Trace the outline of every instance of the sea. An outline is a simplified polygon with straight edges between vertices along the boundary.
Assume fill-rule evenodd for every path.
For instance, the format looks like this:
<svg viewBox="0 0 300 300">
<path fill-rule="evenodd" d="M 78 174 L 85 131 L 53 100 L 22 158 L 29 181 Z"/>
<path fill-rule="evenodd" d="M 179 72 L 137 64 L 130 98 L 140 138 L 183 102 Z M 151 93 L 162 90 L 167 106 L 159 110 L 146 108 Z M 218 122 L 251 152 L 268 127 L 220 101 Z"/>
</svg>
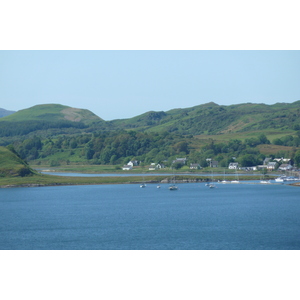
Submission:
<svg viewBox="0 0 300 300">
<path fill-rule="evenodd" d="M 0 188 L 0 250 L 7 250 L 300 250 L 300 188 L 284 184 L 260 184 L 254 181 L 237 184 L 227 184 L 217 183 L 214 188 L 209 188 L 203 183 L 178 183 L 178 190 L 170 191 L 167 184 L 161 184 L 159 189 L 156 184 L 148 184 L 143 188 L 136 184 L 64 186 L 17 188 Z"/>
</svg>

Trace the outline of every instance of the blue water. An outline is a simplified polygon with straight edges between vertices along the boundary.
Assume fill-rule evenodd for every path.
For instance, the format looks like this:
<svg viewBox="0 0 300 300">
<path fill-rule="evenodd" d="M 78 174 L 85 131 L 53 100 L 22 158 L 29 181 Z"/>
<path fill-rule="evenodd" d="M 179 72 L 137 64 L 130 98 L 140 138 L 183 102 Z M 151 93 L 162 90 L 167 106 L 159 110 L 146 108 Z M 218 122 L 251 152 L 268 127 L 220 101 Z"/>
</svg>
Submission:
<svg viewBox="0 0 300 300">
<path fill-rule="evenodd" d="M 286 249 L 300 249 L 300 188 L 283 185 L 254 185 L 248 184 L 226 185 L 218 184 L 215 189 L 209 189 L 203 183 L 179 184 L 179 191 L 168 191 L 168 185 L 162 185 L 158 190 L 155 185 L 148 184 L 143 190 L 137 185 L 104 185 L 0 189 L 0 249 L 195 249 Z"/>
</svg>

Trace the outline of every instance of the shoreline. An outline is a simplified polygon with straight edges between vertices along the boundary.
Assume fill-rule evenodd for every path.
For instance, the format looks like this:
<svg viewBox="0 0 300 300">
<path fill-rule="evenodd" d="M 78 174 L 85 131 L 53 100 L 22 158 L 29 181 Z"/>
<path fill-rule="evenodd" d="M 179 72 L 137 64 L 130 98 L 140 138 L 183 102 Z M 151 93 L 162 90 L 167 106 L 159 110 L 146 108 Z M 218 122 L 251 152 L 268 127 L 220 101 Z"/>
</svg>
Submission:
<svg viewBox="0 0 300 300">
<path fill-rule="evenodd" d="M 13 188 L 36 187 L 59 186 L 91 185 L 101 185 L 124 184 L 139 184 L 143 183 L 150 184 L 169 184 L 172 182 L 173 176 L 164 176 L 162 175 L 149 177 L 145 180 L 140 176 L 125 176 L 103 177 L 69 177 L 49 175 L 42 175 L 41 174 L 32 176 L 19 178 L 0 178 L 0 188 Z M 191 175 L 176 175 L 176 184 L 191 183 L 199 183 L 212 182 L 221 184 L 222 178 L 220 177 L 215 177 L 213 181 L 207 176 L 196 176 L 192 177 Z M 245 177 L 240 180 L 240 184 L 245 184 L 245 181 L 260 180 L 259 176 Z M 300 186 L 300 182 L 293 182 L 293 183 L 286 184 L 290 186 Z M 224 184 L 234 184 L 229 181 L 236 179 L 230 176 L 226 178 L 229 182 Z M 271 183 L 271 185 L 278 185 L 278 183 Z"/>
</svg>

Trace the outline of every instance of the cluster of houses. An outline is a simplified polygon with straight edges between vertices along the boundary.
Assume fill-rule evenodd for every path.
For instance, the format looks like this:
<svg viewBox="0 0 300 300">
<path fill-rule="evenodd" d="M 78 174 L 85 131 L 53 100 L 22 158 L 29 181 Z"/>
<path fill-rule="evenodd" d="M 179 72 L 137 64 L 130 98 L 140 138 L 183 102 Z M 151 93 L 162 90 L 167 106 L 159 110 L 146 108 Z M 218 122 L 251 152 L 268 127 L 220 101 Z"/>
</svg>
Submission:
<svg viewBox="0 0 300 300">
<path fill-rule="evenodd" d="M 265 169 L 270 171 L 277 170 L 288 171 L 294 169 L 291 163 L 291 159 L 279 158 L 265 158 L 262 165 L 255 166 L 251 167 L 240 167 L 238 162 L 232 162 L 228 164 L 228 169 L 235 170 L 239 169 L 254 170 L 252 171 Z M 139 164 L 137 160 L 133 160 L 128 162 L 128 164 L 123 166 L 122 170 L 132 170 L 133 166 L 138 166 Z M 151 163 L 148 170 L 157 170 L 165 168 L 165 165 L 159 164 Z M 211 168 L 218 168 L 218 161 L 213 160 L 209 158 L 205 160 Z M 174 164 L 178 163 L 186 166 L 187 158 L 177 158 L 171 162 Z M 200 164 L 190 164 L 190 169 L 201 169 Z"/>
<path fill-rule="evenodd" d="M 264 162 L 263 160 L 263 165 L 259 165 L 245 168 L 239 167 L 239 165 L 237 162 L 233 162 L 229 164 L 228 168 L 231 169 L 239 169 L 256 170 L 260 170 L 265 169 L 271 171 L 275 170 L 288 171 L 293 169 L 292 162 L 291 164 L 291 159 L 279 158 L 273 158 L 275 159 L 269 158 L 265 158 Z"/>
</svg>

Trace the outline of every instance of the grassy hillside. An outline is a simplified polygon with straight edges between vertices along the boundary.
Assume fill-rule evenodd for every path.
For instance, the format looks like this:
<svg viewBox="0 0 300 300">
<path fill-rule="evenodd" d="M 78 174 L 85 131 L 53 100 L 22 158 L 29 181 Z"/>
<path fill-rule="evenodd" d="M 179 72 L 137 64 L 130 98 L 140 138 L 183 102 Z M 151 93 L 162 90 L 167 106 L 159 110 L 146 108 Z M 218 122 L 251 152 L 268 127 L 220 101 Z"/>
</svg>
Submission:
<svg viewBox="0 0 300 300">
<path fill-rule="evenodd" d="M 34 174 L 34 171 L 29 167 L 27 163 L 22 160 L 13 150 L 9 150 L 8 148 L 0 146 L 0 177 L 13 177 L 20 176 L 22 177 Z"/>
<path fill-rule="evenodd" d="M 21 110 L 11 115 L 1 118 L 0 119 L 0 137 L 10 137 L 26 135 L 33 133 L 36 135 L 45 136 L 51 136 L 61 134 L 67 134 L 80 133 L 83 131 L 91 131 L 96 127 L 97 129 L 102 128 L 105 123 L 102 119 L 91 112 L 89 110 L 73 108 L 67 106 L 56 104 L 47 104 L 45 105 L 38 105 L 27 109 Z"/>
<path fill-rule="evenodd" d="M 219 105 L 212 102 L 185 109 L 174 109 L 166 112 L 160 111 L 159 112 L 151 111 L 129 119 L 124 119 L 109 121 L 105 121 L 88 110 L 73 108 L 64 105 L 54 104 L 38 105 L 27 109 L 21 110 L 13 114 L 0 119 L 0 136 L 1 138 L 33 134 L 43 136 L 55 136 L 61 134 L 70 134 L 88 132 L 93 132 L 101 130 L 107 131 L 124 129 L 129 130 L 155 132 L 173 132 L 186 135 L 218 135 L 247 134 L 251 132 L 288 132 L 300 130 L 300 100 L 290 104 L 282 103 L 278 103 L 273 105 L 257 104 L 248 103 L 228 106 Z"/>
<path fill-rule="evenodd" d="M 94 121 L 98 121 L 103 120 L 88 110 L 84 109 L 73 108 L 66 106 L 58 104 L 46 104 L 44 105 L 37 105 L 27 109 L 21 110 L 0 120 L 0 122 L 10 122 L 33 121 L 41 121 L 56 122 L 60 121 L 65 120 L 73 122 L 82 122 L 85 124 L 89 124 Z"/>
<path fill-rule="evenodd" d="M 159 131 L 177 132 L 184 134 L 191 134 L 195 135 L 208 134 L 222 134 L 254 131 L 275 130 L 300 130 L 300 100 L 291 104 L 279 103 L 273 105 L 255 104 L 250 103 L 226 106 L 218 105 L 213 102 L 185 109 L 176 109 L 165 112 L 148 112 L 134 118 L 123 120 L 115 120 L 110 122 L 115 126 L 130 129 L 161 132 Z"/>
</svg>

